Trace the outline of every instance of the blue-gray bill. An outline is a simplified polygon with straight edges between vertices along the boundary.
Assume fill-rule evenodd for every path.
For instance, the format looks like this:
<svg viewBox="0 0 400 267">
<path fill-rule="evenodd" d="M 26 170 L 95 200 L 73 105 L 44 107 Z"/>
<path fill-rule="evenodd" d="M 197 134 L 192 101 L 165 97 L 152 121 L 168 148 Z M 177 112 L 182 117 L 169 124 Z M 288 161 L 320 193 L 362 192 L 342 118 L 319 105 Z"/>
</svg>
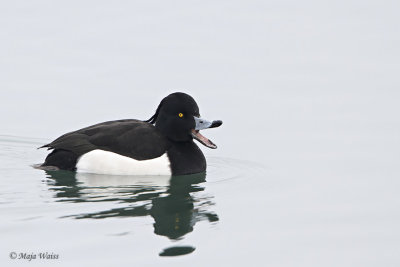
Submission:
<svg viewBox="0 0 400 267">
<path fill-rule="evenodd" d="M 212 121 L 213 122 L 197 117 L 194 116 L 195 124 L 195 129 L 192 129 L 192 137 L 207 147 L 214 149 L 218 148 L 217 147 L 212 141 L 202 135 L 199 131 L 204 129 L 220 127 L 218 126 L 222 125 L 222 121 L 218 120 Z"/>
</svg>

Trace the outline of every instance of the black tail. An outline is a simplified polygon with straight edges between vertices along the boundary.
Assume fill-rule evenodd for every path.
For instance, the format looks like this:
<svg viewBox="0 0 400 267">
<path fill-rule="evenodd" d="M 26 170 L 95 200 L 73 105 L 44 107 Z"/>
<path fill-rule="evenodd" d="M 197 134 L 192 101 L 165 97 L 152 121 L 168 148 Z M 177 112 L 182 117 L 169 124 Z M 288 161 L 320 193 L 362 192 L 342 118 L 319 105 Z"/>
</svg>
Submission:
<svg viewBox="0 0 400 267">
<path fill-rule="evenodd" d="M 55 149 L 46 157 L 45 162 L 40 166 L 43 167 L 57 167 L 58 169 L 74 171 L 76 170 L 77 156 L 76 154 L 70 151 L 59 149 Z"/>
</svg>

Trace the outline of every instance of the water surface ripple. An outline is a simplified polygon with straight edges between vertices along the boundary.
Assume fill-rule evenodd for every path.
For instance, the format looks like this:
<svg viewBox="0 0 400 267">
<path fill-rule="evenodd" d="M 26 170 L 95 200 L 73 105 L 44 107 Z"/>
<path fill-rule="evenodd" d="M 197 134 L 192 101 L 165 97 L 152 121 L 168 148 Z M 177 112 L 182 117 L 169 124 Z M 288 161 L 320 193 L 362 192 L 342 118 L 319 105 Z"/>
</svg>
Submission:
<svg viewBox="0 0 400 267">
<path fill-rule="evenodd" d="M 37 207 L 48 204 L 56 205 L 57 212 L 46 216 L 54 216 L 61 220 L 71 219 L 78 220 L 104 220 L 114 218 L 122 218 L 147 217 L 152 218 L 153 222 L 152 226 L 154 234 L 166 237 L 174 243 L 157 254 L 161 256 L 173 256 L 189 254 L 196 250 L 195 245 L 185 246 L 178 245 L 174 242 L 184 239 L 187 234 L 193 232 L 197 223 L 201 221 L 207 222 L 211 225 L 219 223 L 219 215 L 212 209 L 215 205 L 214 195 L 206 191 L 207 184 L 228 182 L 240 178 L 245 173 L 252 172 L 256 174 L 263 171 L 263 167 L 255 163 L 230 158 L 216 157 L 208 157 L 208 168 L 207 173 L 177 176 L 120 176 L 76 173 L 68 171 L 44 171 L 31 168 L 39 159 L 43 160 L 46 154 L 44 150 L 35 149 L 47 141 L 43 139 L 1 135 L 0 140 L 0 146 L 3 153 L 0 157 L 6 158 L 5 152 L 13 152 L 7 154 L 8 164 L 2 167 L 2 171 L 12 170 L 14 174 L 7 173 L 14 179 L 20 179 L 17 170 L 33 172 L 41 179 L 29 179 L 26 175 L 22 178 L 32 184 L 36 183 L 37 191 L 21 192 L 19 186 L 10 184 L 7 189 L 3 189 L 1 193 L 2 199 L 0 205 L 16 206 L 16 199 L 35 199 Z M 41 215 L 30 214 L 18 220 L 24 221 L 44 219 Z M 115 236 L 124 236 L 130 232 L 113 234 Z M 49 192 L 44 194 L 43 190 Z"/>
</svg>

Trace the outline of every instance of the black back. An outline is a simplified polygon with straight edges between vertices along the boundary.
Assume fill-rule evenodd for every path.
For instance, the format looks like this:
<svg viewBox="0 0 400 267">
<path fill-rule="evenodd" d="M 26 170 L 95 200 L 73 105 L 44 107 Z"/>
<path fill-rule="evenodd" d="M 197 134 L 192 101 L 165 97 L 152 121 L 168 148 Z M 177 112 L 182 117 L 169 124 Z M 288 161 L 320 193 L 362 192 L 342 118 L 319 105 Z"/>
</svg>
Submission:
<svg viewBox="0 0 400 267">
<path fill-rule="evenodd" d="M 74 154 L 76 158 L 95 149 L 100 149 L 113 152 L 139 160 L 144 160 L 158 157 L 165 153 L 170 145 L 168 140 L 151 124 L 137 120 L 128 119 L 124 120 L 111 121 L 98 124 L 65 134 L 50 143 L 43 146 L 49 149 L 54 149 L 54 152 L 68 151 L 73 153 L 67 157 L 73 157 Z M 49 162 L 45 162 L 45 165 L 52 166 Z"/>
</svg>

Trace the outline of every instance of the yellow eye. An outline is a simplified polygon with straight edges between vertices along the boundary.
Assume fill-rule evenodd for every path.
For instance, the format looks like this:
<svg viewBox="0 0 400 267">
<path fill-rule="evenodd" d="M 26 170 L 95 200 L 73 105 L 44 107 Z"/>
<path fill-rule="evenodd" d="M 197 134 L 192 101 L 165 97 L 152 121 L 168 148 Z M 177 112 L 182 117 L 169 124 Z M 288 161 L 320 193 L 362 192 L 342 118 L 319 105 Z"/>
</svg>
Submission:
<svg viewBox="0 0 400 267">
<path fill-rule="evenodd" d="M 178 115 L 181 119 L 183 117 L 183 113 L 179 113 Z"/>
</svg>

